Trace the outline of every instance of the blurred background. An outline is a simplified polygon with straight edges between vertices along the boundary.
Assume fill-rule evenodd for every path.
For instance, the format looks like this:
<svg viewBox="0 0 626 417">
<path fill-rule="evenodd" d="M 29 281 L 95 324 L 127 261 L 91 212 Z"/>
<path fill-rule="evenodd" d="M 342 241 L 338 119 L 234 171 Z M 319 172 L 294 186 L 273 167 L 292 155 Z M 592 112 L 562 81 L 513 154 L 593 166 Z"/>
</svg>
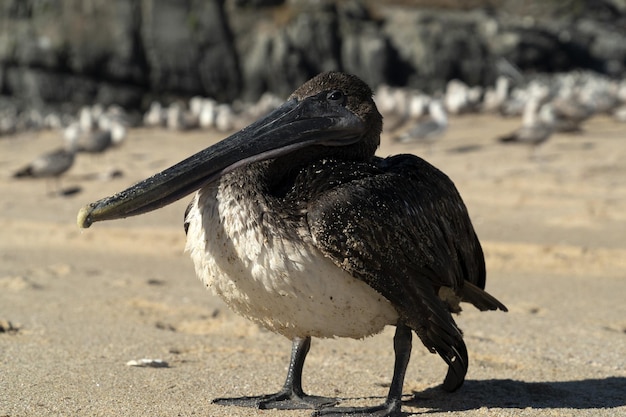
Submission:
<svg viewBox="0 0 626 417">
<path fill-rule="evenodd" d="M 340 70 L 357 74 L 374 88 L 384 84 L 418 89 L 430 94 L 444 91 L 449 80 L 457 79 L 470 86 L 493 87 L 499 76 L 507 76 L 515 84 L 526 84 L 533 76 L 584 70 L 616 80 L 623 79 L 626 72 L 626 0 L 466 0 L 327 1 L 276 0 L 3 0 L 0 4 L 0 110 L 2 114 L 1 134 L 35 126 L 51 112 L 74 114 L 84 105 L 118 105 L 128 111 L 146 112 L 154 100 L 165 104 L 195 96 L 210 97 L 221 103 L 256 102 L 266 91 L 283 98 L 316 73 L 329 70 Z"/>
</svg>

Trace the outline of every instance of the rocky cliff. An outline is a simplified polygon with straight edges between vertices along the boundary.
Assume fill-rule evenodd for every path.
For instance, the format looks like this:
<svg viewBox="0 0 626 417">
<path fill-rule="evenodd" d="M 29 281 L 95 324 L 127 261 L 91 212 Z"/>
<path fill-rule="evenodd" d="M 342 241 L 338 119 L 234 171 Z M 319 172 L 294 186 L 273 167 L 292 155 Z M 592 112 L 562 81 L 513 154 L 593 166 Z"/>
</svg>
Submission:
<svg viewBox="0 0 626 417">
<path fill-rule="evenodd" d="M 471 84 L 491 84 L 497 75 L 511 66 L 525 72 L 553 72 L 585 67 L 618 78 L 626 75 L 626 0 L 581 0 L 513 2 L 505 0 L 368 2 L 364 1 L 244 0 L 3 0 L 0 6 L 0 91 L 3 102 L 19 107 L 85 103 L 119 104 L 128 108 L 145 108 L 150 100 L 199 95 L 214 97 L 219 101 L 231 101 L 237 98 L 254 100 L 267 90 L 285 96 L 304 81 L 320 71 L 337 69 L 355 73 L 374 86 L 383 83 L 412 86 L 429 91 L 440 89 L 448 79 L 457 78 Z"/>
</svg>

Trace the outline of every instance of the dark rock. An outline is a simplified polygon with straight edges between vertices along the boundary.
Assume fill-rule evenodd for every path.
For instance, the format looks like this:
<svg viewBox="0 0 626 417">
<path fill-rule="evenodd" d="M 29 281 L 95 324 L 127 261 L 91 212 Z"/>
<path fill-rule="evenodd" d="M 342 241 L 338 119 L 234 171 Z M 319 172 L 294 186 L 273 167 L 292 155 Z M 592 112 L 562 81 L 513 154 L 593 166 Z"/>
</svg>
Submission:
<svg viewBox="0 0 626 417">
<path fill-rule="evenodd" d="M 340 58 L 337 15 L 335 7 L 324 7 L 317 9 L 296 11 L 282 26 L 271 25 L 269 18 L 257 22 L 254 30 L 236 25 L 235 34 L 240 37 L 238 45 L 242 68 L 245 98 L 251 100 L 258 98 L 262 93 L 268 90 L 285 97 L 301 84 L 319 72 L 340 69 Z M 244 17 L 244 22 L 249 20 Z"/>
<path fill-rule="evenodd" d="M 19 332 L 21 328 L 21 326 L 13 323 L 11 321 L 4 319 L 0 319 L 0 334 L 2 333 L 11 334 L 15 334 Z"/>
<path fill-rule="evenodd" d="M 39 107 L 47 103 L 88 103 L 97 102 L 105 105 L 118 104 L 126 108 L 136 108 L 140 106 L 144 90 L 132 84 L 115 83 L 104 81 L 99 82 L 93 78 L 77 75 L 52 72 L 39 69 L 12 67 L 7 70 L 6 83 L 6 91 L 21 102 L 29 102 L 33 105 Z"/>
<path fill-rule="evenodd" d="M 405 72 L 408 76 L 402 83 L 430 92 L 443 89 L 446 81 L 455 78 L 462 80 L 469 84 L 479 84 L 485 82 L 485 73 L 489 71 L 490 60 L 484 39 L 480 36 L 479 29 L 485 18 L 483 13 L 462 13 L 450 12 L 443 14 L 432 11 L 397 9 L 386 14 L 383 29 L 391 44 L 406 67 Z"/>
<path fill-rule="evenodd" d="M 209 95 L 221 100 L 231 100 L 239 95 L 239 74 L 237 60 L 232 44 L 222 9 L 222 2 L 218 0 L 208 1 L 147 0 L 142 3 L 142 39 L 149 68 L 150 85 L 153 90 L 167 90 L 186 95 L 200 94 Z"/>
<path fill-rule="evenodd" d="M 393 62 L 393 54 L 388 40 L 380 30 L 381 22 L 373 16 L 369 10 L 356 0 L 339 6 L 339 36 L 341 40 L 341 67 L 344 71 L 355 74 L 372 86 L 388 82 L 391 75 L 390 67 Z"/>
<path fill-rule="evenodd" d="M 595 70 L 605 74 L 617 77 L 623 77 L 626 72 L 626 20 L 621 31 L 601 23 L 587 19 L 583 19 L 575 25 L 572 32 L 576 39 L 584 39 L 585 41 L 578 43 L 579 48 L 589 55 L 595 64 Z"/>
<path fill-rule="evenodd" d="M 85 103 L 91 101 L 96 95 L 98 88 L 98 82 L 86 77 L 69 73 L 51 72 L 43 69 L 24 67 L 8 67 L 6 77 L 6 89 L 8 93 L 23 101 L 30 101 L 37 105 L 47 102 L 54 102 L 58 103 L 67 102 Z"/>
<path fill-rule="evenodd" d="M 234 0 L 235 5 L 238 7 L 263 8 L 282 5 L 286 0 Z"/>
<path fill-rule="evenodd" d="M 136 109 L 142 106 L 145 90 L 141 87 L 136 85 L 120 83 L 107 82 L 98 83 L 98 88 L 96 96 L 92 101 L 107 106 L 115 104 L 119 105 L 127 109 Z"/>
<path fill-rule="evenodd" d="M 223 7 L 223 1 L 216 0 L 211 2 L 200 1 L 198 8 L 198 26 L 195 34 L 200 50 L 200 60 L 198 69 L 204 95 L 213 97 L 219 101 L 231 101 L 241 95 L 241 80 L 238 57 L 234 48 L 233 39 Z"/>
</svg>

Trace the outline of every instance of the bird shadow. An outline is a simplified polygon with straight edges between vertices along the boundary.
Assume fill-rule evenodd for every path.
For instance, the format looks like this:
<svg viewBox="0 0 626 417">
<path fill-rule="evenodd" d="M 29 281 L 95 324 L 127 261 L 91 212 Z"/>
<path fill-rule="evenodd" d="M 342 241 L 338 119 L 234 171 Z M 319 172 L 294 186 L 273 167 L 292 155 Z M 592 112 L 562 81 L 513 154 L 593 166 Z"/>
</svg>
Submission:
<svg viewBox="0 0 626 417">
<path fill-rule="evenodd" d="M 61 197 L 68 197 L 73 196 L 81 192 L 82 188 L 79 186 L 71 186 L 58 190 L 57 195 Z"/>
<path fill-rule="evenodd" d="M 506 379 L 478 380 L 467 380 L 460 391 L 450 394 L 445 392 L 439 387 L 430 388 L 420 392 L 414 392 L 412 398 L 405 400 L 404 404 L 410 406 L 431 409 L 425 413 L 475 410 L 483 407 L 492 408 L 518 408 L 553 409 L 566 408 L 579 409 L 614 408 L 626 405 L 626 377 L 609 377 L 601 379 L 588 379 L 569 381 L 537 382 L 529 382 Z"/>
<path fill-rule="evenodd" d="M 481 151 L 484 147 L 484 146 L 476 144 L 470 144 L 466 145 L 463 145 L 450 148 L 447 151 L 447 153 L 468 153 Z"/>
</svg>

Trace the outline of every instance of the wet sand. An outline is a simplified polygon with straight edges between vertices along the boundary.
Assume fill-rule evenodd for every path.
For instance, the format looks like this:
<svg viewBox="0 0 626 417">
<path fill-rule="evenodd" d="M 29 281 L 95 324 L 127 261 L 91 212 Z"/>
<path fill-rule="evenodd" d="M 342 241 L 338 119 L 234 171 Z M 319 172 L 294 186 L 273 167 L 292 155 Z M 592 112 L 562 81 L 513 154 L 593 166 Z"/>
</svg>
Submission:
<svg viewBox="0 0 626 417">
<path fill-rule="evenodd" d="M 82 156 L 60 183 L 70 196 L 48 196 L 46 180 L 15 181 L 10 174 L 44 151 L 60 145 L 59 134 L 48 132 L 0 139 L 0 328 L 0 416 L 307 416 L 309 411 L 264 411 L 211 405 L 212 398 L 266 393 L 280 389 L 286 372 L 291 343 L 234 315 L 199 283 L 184 247 L 183 214 L 190 197 L 153 213 L 120 221 L 100 223 L 83 232 L 74 223 L 80 206 L 118 191 L 178 161 L 221 137 L 207 132 L 178 133 L 135 128 L 124 145 L 101 157 Z M 385 136 L 378 154 L 418 153 L 452 177 L 469 209 L 485 251 L 488 271 L 487 289 L 506 304 L 511 311 L 480 313 L 468 305 L 457 321 L 464 331 L 471 361 L 466 383 L 459 391 L 449 395 L 439 388 L 447 366 L 416 339 L 404 389 L 406 413 L 454 416 L 626 416 L 626 127 L 601 116 L 591 119 L 582 135 L 557 134 L 540 150 L 541 162 L 529 160 L 529 148 L 496 144 L 494 138 L 518 127 L 519 120 L 482 115 L 453 118 L 445 136 L 428 155 L 424 146 L 391 144 Z M 392 376 L 392 328 L 365 340 L 314 340 L 305 369 L 304 388 L 311 393 L 344 398 L 343 404 L 376 404 L 383 400 Z M 130 367 L 126 362 L 146 358 L 164 360 L 168 367 Z M 120 170 L 123 176 L 104 180 L 104 174 Z"/>
</svg>

